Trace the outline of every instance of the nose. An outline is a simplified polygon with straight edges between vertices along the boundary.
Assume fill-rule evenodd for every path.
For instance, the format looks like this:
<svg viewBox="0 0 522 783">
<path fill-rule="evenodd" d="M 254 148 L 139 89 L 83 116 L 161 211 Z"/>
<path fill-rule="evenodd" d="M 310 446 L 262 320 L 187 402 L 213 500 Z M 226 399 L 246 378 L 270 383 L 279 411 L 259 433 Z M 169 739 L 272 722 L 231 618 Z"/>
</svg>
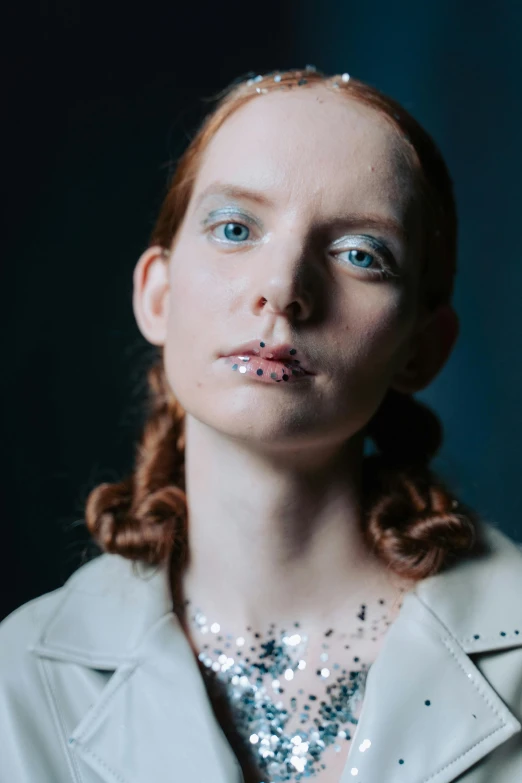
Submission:
<svg viewBox="0 0 522 783">
<path fill-rule="evenodd" d="M 286 248 L 277 250 L 268 246 L 267 251 L 272 251 L 266 262 L 262 262 L 260 272 L 256 279 L 257 290 L 256 297 L 256 308 L 261 311 L 275 315 L 283 315 L 294 320 L 307 320 L 310 316 L 313 306 L 313 292 L 312 271 L 307 264 L 306 255 L 302 247 Z"/>
</svg>

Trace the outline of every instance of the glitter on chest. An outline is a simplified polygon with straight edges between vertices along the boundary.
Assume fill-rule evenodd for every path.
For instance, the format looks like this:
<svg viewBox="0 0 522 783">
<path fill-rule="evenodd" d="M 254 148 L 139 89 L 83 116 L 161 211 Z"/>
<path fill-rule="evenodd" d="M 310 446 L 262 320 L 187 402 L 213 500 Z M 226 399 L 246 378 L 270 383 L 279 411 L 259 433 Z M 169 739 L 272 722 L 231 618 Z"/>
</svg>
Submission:
<svg viewBox="0 0 522 783">
<path fill-rule="evenodd" d="M 297 781 L 314 776 L 326 766 L 322 760 L 326 749 L 333 745 L 335 751 L 340 752 L 342 742 L 351 740 L 350 726 L 358 724 L 354 712 L 362 700 L 369 667 L 362 665 L 358 671 L 352 671 L 329 659 L 329 644 L 323 643 L 317 662 L 304 659 L 308 638 L 300 632 L 297 622 L 291 632 L 282 631 L 276 636 L 272 626 L 266 641 L 258 641 L 261 634 L 255 634 L 256 643 L 248 647 L 244 638 L 219 635 L 220 627 L 217 623 L 210 624 L 199 610 L 192 618 L 199 631 L 212 641 L 198 654 L 205 676 L 216 679 L 225 689 L 236 729 L 256 759 L 257 765 L 268 781 Z M 306 692 L 300 685 L 299 679 L 310 666 L 315 666 L 314 678 L 318 683 L 317 692 Z M 333 630 L 324 635 L 331 636 Z"/>
</svg>

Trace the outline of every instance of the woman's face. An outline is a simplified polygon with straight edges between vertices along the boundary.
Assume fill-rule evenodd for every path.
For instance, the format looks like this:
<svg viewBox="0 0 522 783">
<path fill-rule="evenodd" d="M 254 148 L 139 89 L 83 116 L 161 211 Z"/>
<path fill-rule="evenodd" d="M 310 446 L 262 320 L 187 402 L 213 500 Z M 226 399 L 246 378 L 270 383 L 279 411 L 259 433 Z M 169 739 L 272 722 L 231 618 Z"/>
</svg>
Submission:
<svg viewBox="0 0 522 783">
<path fill-rule="evenodd" d="M 420 225 L 415 182 L 406 162 L 405 146 L 394 130 L 376 111 L 319 87 L 266 94 L 253 100 L 229 117 L 210 143 L 196 179 L 193 194 L 168 263 L 168 296 L 164 352 L 166 373 L 172 389 L 187 413 L 224 434 L 260 443 L 269 448 L 344 441 L 368 422 L 410 355 L 418 308 Z M 288 343 L 296 349 L 295 358 L 307 363 L 316 374 L 296 383 L 263 383 L 234 369 L 222 356 L 252 338 L 270 345 Z"/>
</svg>

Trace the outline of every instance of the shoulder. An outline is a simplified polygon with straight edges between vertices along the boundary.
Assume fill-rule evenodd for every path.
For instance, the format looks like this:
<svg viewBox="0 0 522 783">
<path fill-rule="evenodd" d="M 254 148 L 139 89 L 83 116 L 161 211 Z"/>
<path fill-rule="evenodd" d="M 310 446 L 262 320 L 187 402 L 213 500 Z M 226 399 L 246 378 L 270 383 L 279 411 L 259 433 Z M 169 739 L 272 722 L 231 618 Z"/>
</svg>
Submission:
<svg viewBox="0 0 522 783">
<path fill-rule="evenodd" d="M 0 622 L 0 692 L 0 698 L 4 696 L 6 686 L 13 687 L 28 672 L 35 673 L 39 658 L 88 663 L 96 657 L 107 660 L 114 660 L 125 651 L 131 638 L 169 609 L 169 592 L 164 570 L 124 558 L 118 555 L 104 553 L 81 565 L 60 588 L 40 596 L 22 605 Z"/>
<path fill-rule="evenodd" d="M 68 649 L 73 649 L 81 630 L 85 629 L 86 637 L 92 630 L 92 623 L 111 591 L 118 593 L 125 592 L 125 582 L 131 579 L 132 565 L 115 556 L 101 555 L 79 567 L 62 586 L 25 603 L 0 622 L 0 733 L 3 749 L 0 780 L 77 780 L 71 769 L 69 751 L 66 745 L 67 721 L 73 720 L 74 710 L 92 696 L 94 685 L 83 676 L 76 676 L 66 656 Z M 95 603 L 89 608 L 89 596 L 96 596 Z M 61 693 L 61 704 L 56 699 Z M 24 751 L 30 746 L 31 753 Z M 69 631 L 76 635 L 67 636 Z"/>
<path fill-rule="evenodd" d="M 103 575 L 108 576 L 106 556 L 102 555 L 80 566 L 61 587 L 28 601 L 13 611 L 0 622 L 0 700 L 5 703 L 5 699 L 14 694 L 27 697 L 37 689 L 37 658 L 32 652 L 53 625 L 63 606 L 70 601 L 72 595 L 79 589 L 79 594 L 90 589 L 103 589 Z"/>
<path fill-rule="evenodd" d="M 63 600 L 64 588 L 62 587 L 25 603 L 5 618 L 0 624 L 0 734 L 2 738 L 2 762 L 0 774 L 0 781 L 42 779 L 64 780 L 62 767 L 65 757 L 56 741 L 52 715 L 49 710 L 45 679 L 41 675 L 38 659 L 31 653 L 31 648 L 41 630 Z M 31 753 L 24 752 L 30 746 Z"/>
<path fill-rule="evenodd" d="M 2 673 L 7 674 L 11 666 L 19 667 L 25 653 L 37 637 L 40 630 L 52 615 L 63 599 L 65 587 L 62 587 L 31 600 L 20 606 L 0 622 L 0 678 Z"/>
<path fill-rule="evenodd" d="M 448 570 L 421 581 L 415 591 L 420 600 L 435 613 L 458 640 L 467 653 L 476 653 L 505 648 L 511 643 L 518 646 L 522 641 L 522 605 L 520 598 L 522 591 L 522 545 L 513 540 L 493 524 L 481 522 L 479 532 L 482 544 L 480 554 L 464 558 Z"/>
</svg>

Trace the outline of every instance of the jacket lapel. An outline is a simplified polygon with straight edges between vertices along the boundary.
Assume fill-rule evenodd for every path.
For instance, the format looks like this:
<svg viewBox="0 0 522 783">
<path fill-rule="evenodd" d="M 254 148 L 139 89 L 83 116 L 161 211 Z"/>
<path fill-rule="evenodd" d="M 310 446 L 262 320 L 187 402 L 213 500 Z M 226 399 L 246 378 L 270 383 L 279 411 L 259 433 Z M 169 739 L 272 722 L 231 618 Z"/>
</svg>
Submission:
<svg viewBox="0 0 522 783">
<path fill-rule="evenodd" d="M 522 617 L 519 597 L 522 593 L 521 555 L 516 545 L 492 528 L 486 530 L 493 551 L 486 560 L 461 563 L 451 571 L 422 581 L 407 597 L 368 676 L 362 711 L 341 782 L 448 783 L 522 728 L 520 723 L 472 661 L 470 654 L 521 646 Z M 65 588 L 63 602 L 33 648 L 35 654 L 115 672 L 68 737 L 73 752 L 105 783 L 164 783 L 178 777 L 187 783 L 242 783 L 241 769 L 212 710 L 201 675 L 188 642 L 172 609 L 165 571 L 141 565 L 139 579 L 130 562 L 113 555 L 102 555 L 75 573 Z"/>
<path fill-rule="evenodd" d="M 390 628 L 381 651 L 368 676 L 363 706 L 341 783 L 371 783 L 384 780 L 388 783 L 449 783 L 522 729 L 521 725 L 471 659 L 470 655 L 522 646 L 522 558 L 518 547 L 492 526 L 486 526 L 483 531 L 488 551 L 487 556 L 463 561 L 453 569 L 422 581 L 405 599 L 398 617 Z"/>
<path fill-rule="evenodd" d="M 399 617 L 389 631 L 387 640 L 368 676 L 363 707 L 341 783 L 384 781 L 388 783 L 448 783 L 518 731 L 521 726 L 455 639 L 413 593 L 405 598 Z"/>
<path fill-rule="evenodd" d="M 184 783 L 239 783 L 242 779 L 240 767 L 212 711 L 197 663 L 175 616 L 167 613 L 157 624 L 137 651 L 135 659 L 120 666 L 99 700 L 78 724 L 71 737 L 78 755 L 107 783 L 146 783 L 183 779 Z"/>
<path fill-rule="evenodd" d="M 117 556 L 104 554 L 74 573 L 65 587 L 64 599 L 31 650 L 42 658 L 71 662 L 94 669 L 106 670 L 112 674 L 108 682 L 68 736 L 69 748 L 104 783 L 161 783 L 176 779 L 189 783 L 241 783 L 242 777 L 240 767 L 212 710 L 196 660 L 171 605 L 170 592 L 164 570 L 140 564 L 134 567 L 131 562 Z"/>
</svg>

